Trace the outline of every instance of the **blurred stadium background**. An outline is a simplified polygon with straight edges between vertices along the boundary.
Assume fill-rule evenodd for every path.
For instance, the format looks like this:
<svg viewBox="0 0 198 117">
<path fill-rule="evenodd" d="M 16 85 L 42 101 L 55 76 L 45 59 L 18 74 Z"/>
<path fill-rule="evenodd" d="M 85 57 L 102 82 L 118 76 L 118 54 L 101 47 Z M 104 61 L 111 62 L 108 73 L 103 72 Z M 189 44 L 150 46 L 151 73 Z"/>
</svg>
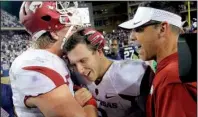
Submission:
<svg viewBox="0 0 198 117">
<path fill-rule="evenodd" d="M 80 2 L 79 6 L 88 10 L 88 19 L 91 23 L 91 25 L 104 34 L 104 35 L 108 42 L 106 46 L 109 50 L 110 44 L 112 39 L 116 39 L 119 40 L 119 45 L 121 49 L 124 44 L 123 44 L 125 40 L 129 40 L 129 32 L 131 31 L 121 29 L 117 26 L 121 23 L 127 20 L 132 18 L 136 9 L 141 2 L 139 1 L 116 1 L 118 2 L 112 1 L 89 1 L 87 2 Z M 9 69 L 11 64 L 14 59 L 29 47 L 30 37 L 18 20 L 19 16 L 18 17 L 20 7 L 23 1 L 1 1 L 1 83 L 9 84 Z M 197 1 L 183 1 L 179 4 L 180 12 L 182 17 L 182 21 L 184 21 L 184 25 L 183 25 L 185 33 L 191 33 L 196 32 L 197 22 Z"/>
<path fill-rule="evenodd" d="M 29 47 L 31 42 L 30 36 L 25 30 L 23 26 L 19 21 L 19 11 L 22 1 L 1 1 L 1 34 L 0 32 L 1 40 L 1 84 L 6 84 L 1 86 L 1 96 L 2 94 L 1 103 L 1 107 L 7 111 L 11 115 L 8 117 L 14 117 L 14 111 L 12 106 L 11 91 L 9 77 L 9 69 L 14 59 Z M 106 51 L 106 55 L 111 53 L 112 40 L 116 38 L 119 42 L 119 49 L 126 51 L 123 48 L 131 46 L 130 44 L 131 38 L 129 40 L 130 30 L 125 30 L 118 27 L 119 24 L 132 18 L 139 4 L 143 2 L 139 1 L 89 1 L 85 2 L 81 1 L 79 5 L 83 10 L 87 11 L 87 19 L 91 24 L 95 28 L 104 34 L 107 43 L 105 47 Z M 182 1 L 177 5 L 179 6 L 180 14 L 182 17 L 184 33 L 192 34 L 190 33 L 197 33 L 197 1 Z M 187 53 L 185 48 L 181 48 L 180 54 L 182 55 L 180 63 L 188 63 L 187 59 L 189 58 L 185 52 Z M 192 60 L 193 61 L 197 61 L 195 54 L 194 54 Z M 185 43 L 179 43 L 180 47 L 184 47 Z M 192 43 L 195 45 L 192 50 L 194 50 L 197 45 L 194 43 L 196 40 Z M 183 71 L 186 71 L 184 64 Z M 193 67 L 194 71 L 197 67 Z M 133 59 L 133 56 L 128 58 Z M 130 50 L 125 49 L 129 52 Z M 193 53 L 198 53 L 196 51 Z M 182 42 L 185 40 L 181 40 Z M 2 117 L 2 111 L 1 114 Z M 195 63 L 197 62 L 192 62 Z"/>
</svg>

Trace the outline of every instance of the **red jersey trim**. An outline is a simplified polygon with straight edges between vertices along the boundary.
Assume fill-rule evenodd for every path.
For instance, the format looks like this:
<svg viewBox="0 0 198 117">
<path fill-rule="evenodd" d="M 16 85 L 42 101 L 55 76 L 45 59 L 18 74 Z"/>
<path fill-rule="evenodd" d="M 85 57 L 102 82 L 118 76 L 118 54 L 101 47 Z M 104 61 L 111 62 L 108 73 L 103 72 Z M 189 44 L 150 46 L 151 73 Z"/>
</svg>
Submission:
<svg viewBox="0 0 198 117">
<path fill-rule="evenodd" d="M 46 67 L 40 66 L 27 66 L 29 67 L 24 67 L 21 69 L 35 71 L 40 73 L 46 76 L 51 80 L 52 80 L 52 81 L 56 86 L 57 87 L 62 86 L 60 85 L 67 84 L 68 86 L 68 83 L 64 81 L 62 76 L 57 72 L 56 71 Z M 24 101 L 24 103 L 27 108 L 32 108 L 30 107 L 26 104 L 26 100 L 31 97 L 36 97 L 38 96 L 33 96 L 29 95 L 30 96 L 25 96 Z M 69 77 L 69 73 L 66 77 L 68 79 Z M 39 96 L 40 95 L 42 94 L 37 95 Z"/>
<path fill-rule="evenodd" d="M 49 68 L 41 66 L 30 66 L 26 67 L 23 67 L 24 70 L 29 70 L 38 72 L 46 76 L 53 81 L 53 82 L 56 86 L 57 87 L 62 85 L 66 83 L 65 82 L 63 79 L 65 79 L 57 72 Z"/>
</svg>

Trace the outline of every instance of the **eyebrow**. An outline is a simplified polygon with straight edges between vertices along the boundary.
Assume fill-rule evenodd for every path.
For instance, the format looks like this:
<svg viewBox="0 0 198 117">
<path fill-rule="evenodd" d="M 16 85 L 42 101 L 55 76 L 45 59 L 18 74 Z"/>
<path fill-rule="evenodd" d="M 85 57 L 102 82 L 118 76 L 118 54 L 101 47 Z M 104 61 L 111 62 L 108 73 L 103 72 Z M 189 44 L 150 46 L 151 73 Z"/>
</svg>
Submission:
<svg viewBox="0 0 198 117">
<path fill-rule="evenodd" d="M 78 61 L 84 60 L 88 60 L 88 58 L 86 57 L 83 58 Z"/>
<path fill-rule="evenodd" d="M 71 66 L 72 65 L 76 64 L 75 63 L 85 59 L 87 60 L 89 58 L 85 57 L 84 58 L 80 58 L 82 59 L 76 61 L 76 62 L 70 61 Z"/>
</svg>

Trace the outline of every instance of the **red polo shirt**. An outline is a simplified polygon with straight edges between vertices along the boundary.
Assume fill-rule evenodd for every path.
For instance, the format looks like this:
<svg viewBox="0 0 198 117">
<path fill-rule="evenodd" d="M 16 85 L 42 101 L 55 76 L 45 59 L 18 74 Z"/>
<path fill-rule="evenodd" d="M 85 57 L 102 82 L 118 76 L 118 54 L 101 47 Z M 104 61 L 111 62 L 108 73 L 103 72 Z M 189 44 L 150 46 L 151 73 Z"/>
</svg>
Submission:
<svg viewBox="0 0 198 117">
<path fill-rule="evenodd" d="M 196 108 L 197 107 L 196 103 L 193 99 L 189 92 L 186 88 L 186 85 L 182 84 L 179 77 L 178 64 L 178 53 L 175 53 L 165 58 L 159 63 L 158 63 L 156 75 L 153 81 L 149 96 L 147 102 L 146 109 L 147 113 L 147 117 L 196 117 L 197 113 Z M 197 88 L 197 83 L 195 81 L 193 86 Z"/>
</svg>

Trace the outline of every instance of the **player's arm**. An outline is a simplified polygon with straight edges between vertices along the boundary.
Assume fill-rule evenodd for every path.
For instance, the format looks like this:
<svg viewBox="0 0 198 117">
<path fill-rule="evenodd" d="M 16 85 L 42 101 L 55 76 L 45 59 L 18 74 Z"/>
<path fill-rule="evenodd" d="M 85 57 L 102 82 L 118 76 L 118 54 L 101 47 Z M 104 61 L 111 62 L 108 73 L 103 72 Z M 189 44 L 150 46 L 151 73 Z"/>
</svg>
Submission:
<svg viewBox="0 0 198 117">
<path fill-rule="evenodd" d="M 54 70 L 47 67 L 39 66 L 28 66 L 18 70 L 13 72 L 11 69 L 10 75 L 12 80 L 11 84 L 12 83 L 15 87 L 15 88 L 25 95 L 24 102 L 24 104 L 28 106 L 29 107 L 37 107 L 43 113 L 45 117 L 91 117 L 90 114 L 86 113 L 88 109 L 91 112 L 95 113 L 95 108 L 86 108 L 84 109 L 77 103 L 69 89 L 68 85 L 72 85 L 70 84 L 66 85 L 66 82 L 62 79 L 64 79 L 59 73 Z M 23 101 L 23 99 L 20 100 Z"/>
<path fill-rule="evenodd" d="M 155 109 L 155 117 L 196 117 L 197 111 L 196 107 L 197 107 L 196 103 L 191 96 L 188 91 L 184 86 L 183 84 L 179 83 L 177 84 L 170 84 L 160 88 L 161 89 L 157 90 Z"/>
<path fill-rule="evenodd" d="M 38 107 L 45 117 L 96 117 L 97 115 L 96 113 L 97 111 L 95 107 L 90 105 L 86 106 L 83 108 L 78 104 L 70 92 L 70 91 L 67 85 L 65 84 L 45 94 L 40 95 L 36 97 L 32 97 L 27 99 L 26 101 L 26 105 L 32 107 L 36 106 L 37 107 Z"/>
<path fill-rule="evenodd" d="M 98 113 L 97 108 L 92 105 L 87 105 L 83 107 L 84 110 L 87 116 L 85 117 L 98 117 Z"/>
</svg>

